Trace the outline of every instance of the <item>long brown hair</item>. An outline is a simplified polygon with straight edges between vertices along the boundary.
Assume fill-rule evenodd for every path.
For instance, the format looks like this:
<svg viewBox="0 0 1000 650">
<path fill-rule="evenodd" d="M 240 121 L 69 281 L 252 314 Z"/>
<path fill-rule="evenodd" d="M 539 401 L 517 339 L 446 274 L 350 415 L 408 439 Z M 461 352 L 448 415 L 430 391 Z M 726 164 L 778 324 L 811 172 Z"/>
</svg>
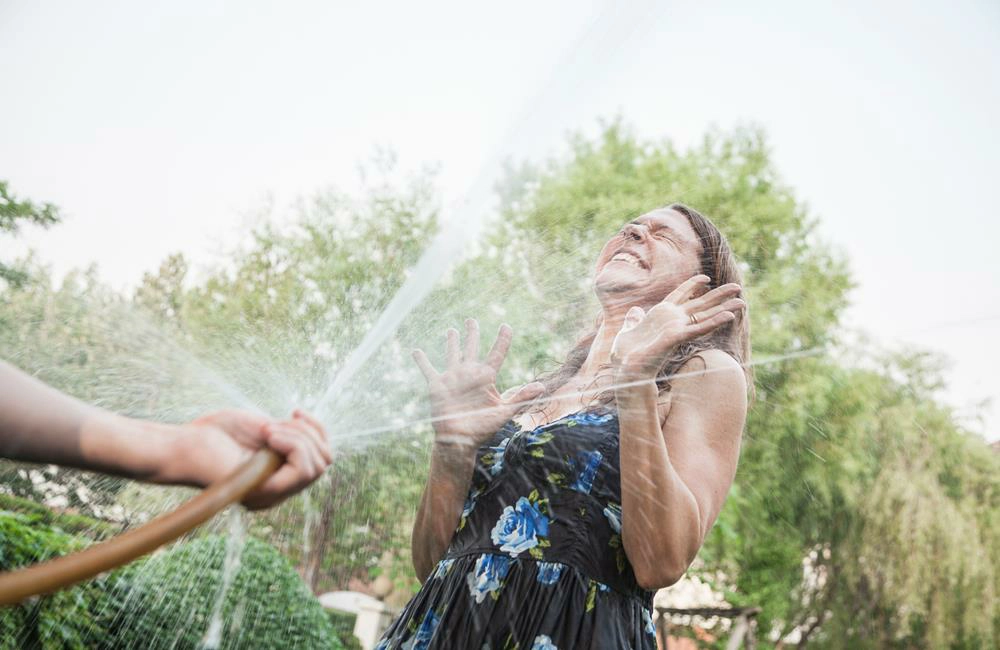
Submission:
<svg viewBox="0 0 1000 650">
<path fill-rule="evenodd" d="M 749 306 L 735 313 L 735 319 L 702 336 L 679 345 L 665 361 L 657 374 L 657 385 L 661 393 L 669 391 L 671 387 L 671 379 L 685 363 L 705 350 L 716 349 L 724 351 L 736 360 L 744 370 L 750 395 L 754 395 L 752 370 L 750 364 L 750 327 L 748 315 Z M 710 277 L 709 290 L 730 283 L 744 284 L 735 256 L 723 234 L 704 216 L 692 208 L 678 202 L 665 206 L 684 215 L 702 244 L 700 272 Z M 587 358 L 601 324 L 600 316 L 593 330 L 581 337 L 570 351 L 560 367 L 537 378 L 546 388 L 541 399 L 551 396 L 577 373 Z M 613 391 L 608 390 L 597 396 L 594 401 L 602 405 L 610 404 L 614 400 Z M 741 293 L 740 297 L 746 302 L 746 297 Z"/>
</svg>

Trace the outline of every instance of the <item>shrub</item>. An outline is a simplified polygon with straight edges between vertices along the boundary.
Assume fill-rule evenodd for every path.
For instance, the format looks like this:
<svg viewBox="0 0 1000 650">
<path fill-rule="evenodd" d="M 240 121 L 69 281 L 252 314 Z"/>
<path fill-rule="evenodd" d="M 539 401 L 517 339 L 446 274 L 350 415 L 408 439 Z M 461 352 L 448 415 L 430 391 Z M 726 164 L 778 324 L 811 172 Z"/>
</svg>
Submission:
<svg viewBox="0 0 1000 650">
<path fill-rule="evenodd" d="M 20 650 L 26 648 L 85 650 L 105 642 L 106 632 L 97 622 L 97 614 L 102 608 L 105 591 L 115 580 L 115 576 L 109 576 L 16 606 L 0 608 L 0 650 Z M 0 570 L 4 571 L 39 562 L 77 549 L 83 545 L 79 540 L 46 525 L 47 517 L 0 511 Z"/>
<path fill-rule="evenodd" d="M 178 546 L 84 584 L 13 607 L 0 608 L 0 650 L 48 650 L 198 648 L 206 637 L 223 583 L 226 557 L 226 538 L 219 536 L 208 536 Z M 221 605 L 219 648 L 279 648 L 340 650 L 344 648 L 324 610 L 306 587 L 290 563 L 271 546 L 250 538 L 239 552 L 238 563 L 230 567 L 230 586 Z M 0 571 L 43 561 L 82 548 L 87 542 L 51 526 L 60 522 L 52 513 L 23 514 L 0 510 Z"/>
<path fill-rule="evenodd" d="M 358 638 L 355 636 L 353 631 L 357 616 L 347 612 L 343 612 L 335 610 L 327 610 L 327 614 L 337 637 L 346 650 L 362 650 L 361 644 Z"/>
<path fill-rule="evenodd" d="M 106 625 L 114 631 L 104 648 L 197 648 L 207 640 L 227 568 L 227 539 L 214 534 L 174 548 L 125 569 L 110 595 L 112 615 Z M 221 606 L 219 649 L 249 648 L 342 649 L 333 628 L 323 609 L 302 581 L 290 563 L 271 546 L 250 537 L 239 551 L 237 562 L 230 567 L 231 581 Z"/>
</svg>

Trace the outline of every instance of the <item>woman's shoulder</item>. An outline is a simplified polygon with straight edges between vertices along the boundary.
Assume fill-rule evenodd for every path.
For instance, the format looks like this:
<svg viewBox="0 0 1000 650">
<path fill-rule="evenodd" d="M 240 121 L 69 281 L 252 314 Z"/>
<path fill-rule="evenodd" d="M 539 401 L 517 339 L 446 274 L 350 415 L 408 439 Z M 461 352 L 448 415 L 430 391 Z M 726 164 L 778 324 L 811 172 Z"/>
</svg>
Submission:
<svg viewBox="0 0 1000 650">
<path fill-rule="evenodd" d="M 658 413 L 662 423 L 666 421 L 676 403 L 696 403 L 726 404 L 745 409 L 747 394 L 746 376 L 742 367 L 734 358 L 722 350 L 711 349 L 700 352 L 685 362 L 672 377 L 670 390 L 662 393 L 658 405 Z"/>
<path fill-rule="evenodd" d="M 684 362 L 677 372 L 677 379 L 692 379 L 697 380 L 709 376 L 720 376 L 731 380 L 739 376 L 745 384 L 745 377 L 743 368 L 734 357 L 720 349 L 712 348 L 700 351 Z"/>
</svg>

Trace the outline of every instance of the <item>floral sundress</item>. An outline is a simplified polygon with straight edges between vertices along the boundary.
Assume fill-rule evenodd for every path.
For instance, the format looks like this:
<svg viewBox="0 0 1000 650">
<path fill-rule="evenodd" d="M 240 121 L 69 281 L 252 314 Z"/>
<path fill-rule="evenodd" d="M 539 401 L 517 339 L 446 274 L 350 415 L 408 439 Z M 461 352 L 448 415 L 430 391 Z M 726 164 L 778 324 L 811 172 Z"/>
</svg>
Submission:
<svg viewBox="0 0 1000 650">
<path fill-rule="evenodd" d="M 577 412 L 528 432 L 510 421 L 479 451 L 470 489 L 459 524 L 446 554 L 385 634 L 375 650 L 467 649 L 472 650 L 654 650 L 655 631 L 651 616 L 652 592 L 639 588 L 621 541 L 621 501 L 618 417 L 613 410 Z"/>
</svg>

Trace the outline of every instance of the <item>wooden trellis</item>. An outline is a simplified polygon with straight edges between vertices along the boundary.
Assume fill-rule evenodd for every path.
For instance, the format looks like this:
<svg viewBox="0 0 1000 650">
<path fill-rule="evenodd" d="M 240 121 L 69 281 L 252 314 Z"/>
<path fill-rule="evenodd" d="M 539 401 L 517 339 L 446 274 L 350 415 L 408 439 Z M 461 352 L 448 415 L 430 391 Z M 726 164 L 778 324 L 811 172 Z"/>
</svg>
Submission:
<svg viewBox="0 0 1000 650">
<path fill-rule="evenodd" d="M 726 650 L 737 650 L 741 648 L 748 650 L 756 650 L 755 618 L 761 610 L 757 607 L 731 608 L 685 608 L 655 607 L 659 616 L 656 624 L 658 645 L 661 650 L 670 650 L 668 643 L 670 627 L 669 617 L 673 615 L 699 616 L 704 618 L 719 617 L 733 619 L 734 621 L 730 629 L 730 635 L 726 646 Z"/>
</svg>

